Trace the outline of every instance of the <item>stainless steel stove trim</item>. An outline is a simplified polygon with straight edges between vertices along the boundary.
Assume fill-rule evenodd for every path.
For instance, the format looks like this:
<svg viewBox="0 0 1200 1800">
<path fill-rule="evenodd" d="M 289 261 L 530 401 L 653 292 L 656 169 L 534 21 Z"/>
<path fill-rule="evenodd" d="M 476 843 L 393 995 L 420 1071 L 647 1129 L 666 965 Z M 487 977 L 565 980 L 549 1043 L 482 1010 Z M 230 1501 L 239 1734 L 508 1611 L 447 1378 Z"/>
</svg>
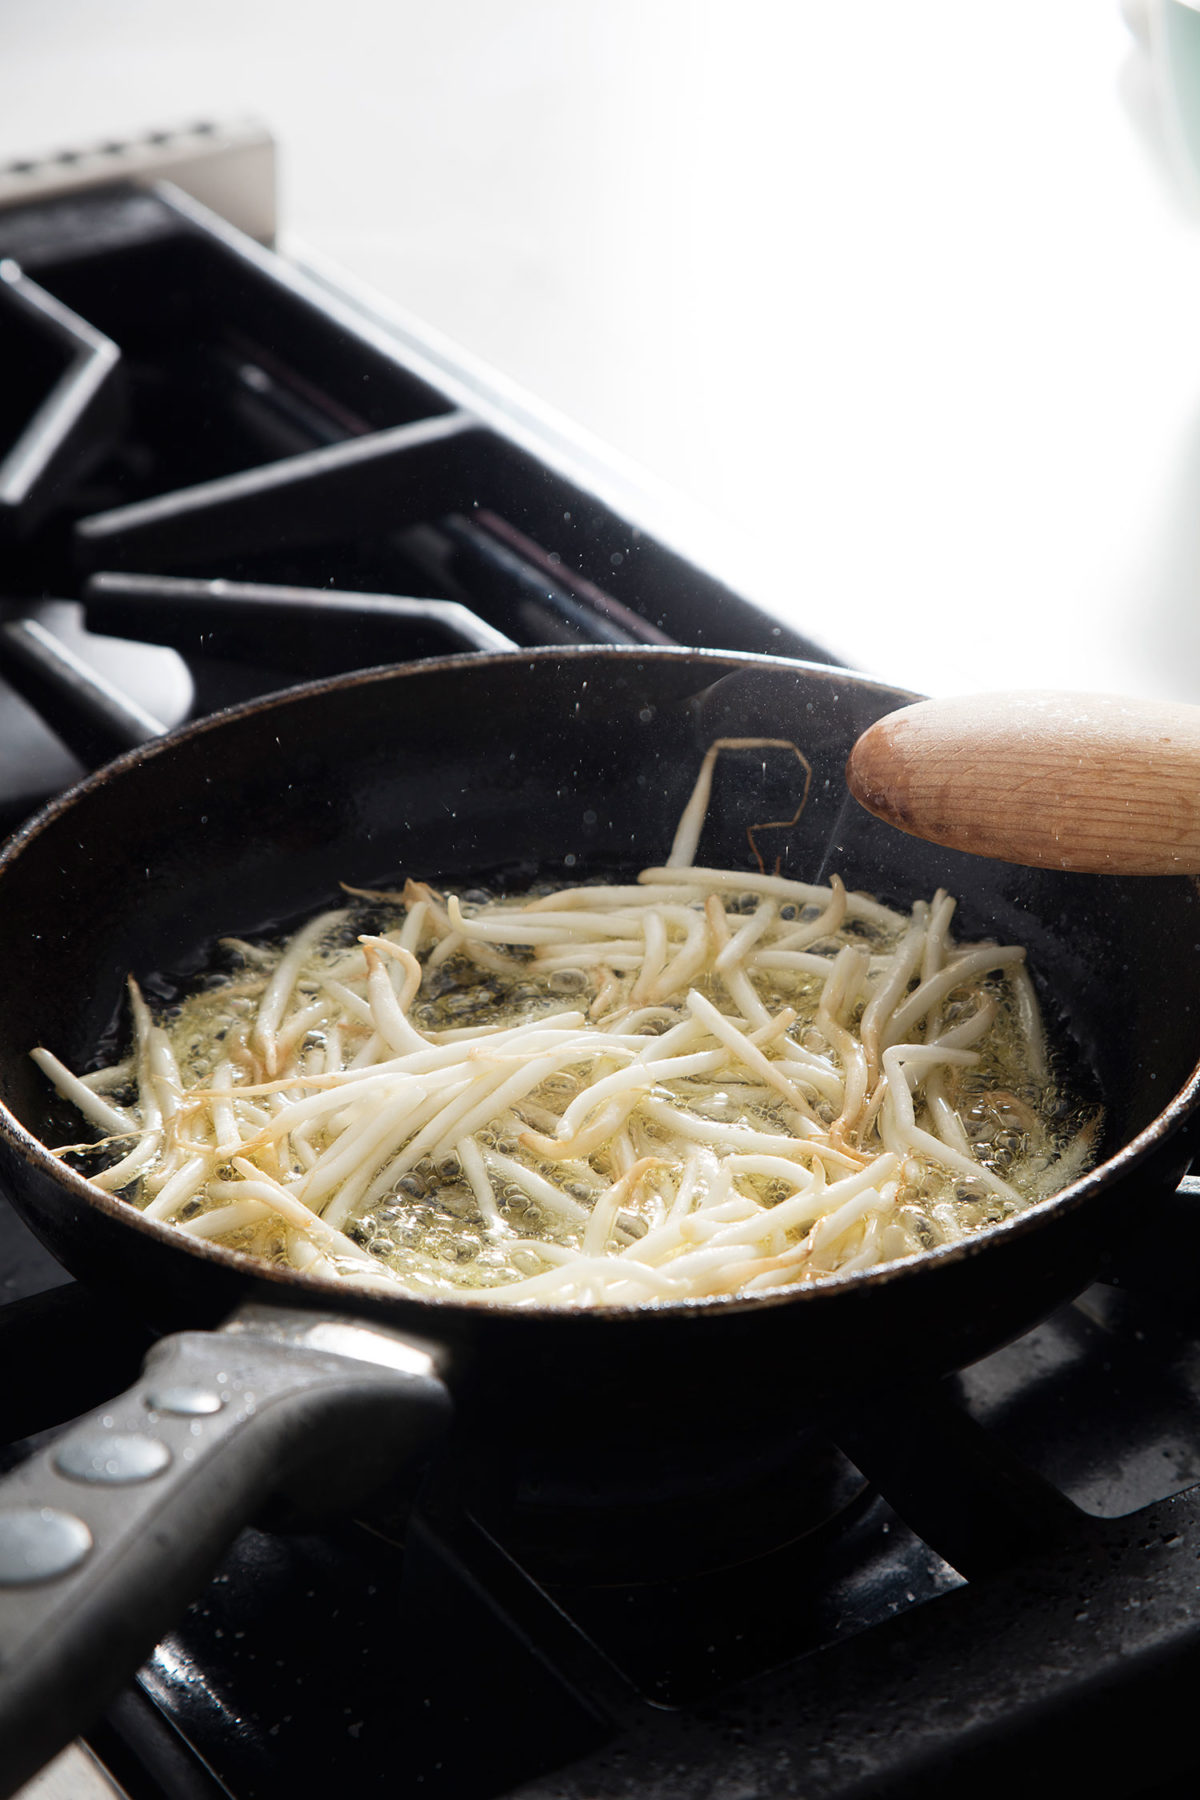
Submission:
<svg viewBox="0 0 1200 1800">
<path fill-rule="evenodd" d="M 263 244 L 273 243 L 277 227 L 277 160 L 275 139 L 260 120 L 205 120 L 129 134 L 86 145 L 64 146 L 0 164 L 0 209 L 50 199 L 118 181 L 131 181 L 144 185 L 167 179 L 232 225 Z"/>
</svg>

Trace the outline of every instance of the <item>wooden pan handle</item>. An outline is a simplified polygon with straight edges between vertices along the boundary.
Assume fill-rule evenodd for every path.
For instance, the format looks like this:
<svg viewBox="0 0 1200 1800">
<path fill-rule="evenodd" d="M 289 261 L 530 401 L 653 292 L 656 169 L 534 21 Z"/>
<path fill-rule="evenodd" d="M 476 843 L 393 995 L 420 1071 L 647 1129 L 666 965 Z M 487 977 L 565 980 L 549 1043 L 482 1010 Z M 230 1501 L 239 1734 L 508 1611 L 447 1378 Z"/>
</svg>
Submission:
<svg viewBox="0 0 1200 1800">
<path fill-rule="evenodd" d="M 1106 695 L 1041 692 L 1017 692 L 929 700 L 880 718 L 858 739 L 847 764 L 847 782 L 853 796 L 878 818 L 927 841 L 1019 864 L 1064 870 L 1125 875 L 1200 873 L 1200 707 Z"/>
</svg>

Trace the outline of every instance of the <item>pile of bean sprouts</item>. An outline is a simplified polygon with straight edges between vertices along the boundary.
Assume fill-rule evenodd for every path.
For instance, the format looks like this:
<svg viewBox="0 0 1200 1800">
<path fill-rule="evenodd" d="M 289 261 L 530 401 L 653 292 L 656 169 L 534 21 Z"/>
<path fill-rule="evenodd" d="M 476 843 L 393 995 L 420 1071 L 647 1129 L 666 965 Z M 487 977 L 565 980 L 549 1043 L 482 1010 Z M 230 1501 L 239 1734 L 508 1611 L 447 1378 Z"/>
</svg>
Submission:
<svg viewBox="0 0 1200 1800">
<path fill-rule="evenodd" d="M 714 746 L 667 863 L 624 883 L 536 889 L 519 896 L 444 892 L 415 879 L 393 894 L 347 892 L 349 905 L 320 914 L 280 946 L 223 939 L 226 968 L 156 1020 L 131 978 L 132 1051 L 124 1060 L 80 1078 L 43 1047 L 33 1057 L 102 1138 L 61 1148 L 97 1185 L 189 1235 L 379 1290 L 528 1306 L 640 1305 L 791 1287 L 905 1258 L 997 1223 L 1075 1179 L 1093 1157 L 1098 1119 L 1068 1097 L 1049 1053 L 1022 948 L 953 940 L 954 900 L 942 890 L 903 913 L 830 880 L 827 885 L 694 865 Z"/>
</svg>

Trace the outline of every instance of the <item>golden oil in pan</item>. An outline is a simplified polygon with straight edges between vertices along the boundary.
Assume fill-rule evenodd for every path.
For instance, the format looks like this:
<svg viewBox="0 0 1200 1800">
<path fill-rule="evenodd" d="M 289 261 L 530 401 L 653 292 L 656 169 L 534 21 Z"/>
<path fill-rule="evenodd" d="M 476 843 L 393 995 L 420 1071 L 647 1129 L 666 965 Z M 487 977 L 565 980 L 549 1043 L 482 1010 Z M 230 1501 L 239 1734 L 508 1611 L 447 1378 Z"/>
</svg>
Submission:
<svg viewBox="0 0 1200 1800">
<path fill-rule="evenodd" d="M 577 1248 L 583 1231 L 554 1218 L 514 1178 L 495 1181 L 504 1234 L 489 1233 L 456 1156 L 422 1160 L 398 1180 L 392 1193 L 347 1227 L 349 1235 L 420 1293 L 498 1288 L 543 1266 L 535 1250 L 522 1248 L 522 1240 L 542 1239 Z M 973 1010 L 985 990 L 999 1007 L 974 1068 L 948 1070 L 947 1088 L 978 1160 L 1029 1199 L 1041 1198 L 1041 1176 L 1097 1116 L 1059 1049 L 1051 1049 L 1049 1080 L 1028 1065 L 1010 986 L 995 976 L 974 984 L 970 998 L 951 996 L 942 1009 L 943 1028 Z M 515 976 L 492 973 L 459 954 L 435 969 L 409 1011 L 420 1031 L 515 1023 L 575 1005 L 585 1012 L 597 992 L 596 978 L 584 969 L 541 974 L 531 966 Z M 263 980 L 281 945 L 263 942 L 234 956 L 235 970 L 214 971 L 164 1018 L 186 1083 L 207 1083 L 225 1054 L 228 1035 L 249 1028 Z M 999 1222 L 1019 1207 L 977 1182 L 908 1158 L 906 1184 L 885 1239 L 887 1256 L 908 1255 Z M 719 1087 L 686 1079 L 673 1084 L 673 1095 L 703 1117 L 785 1135 L 789 1130 L 781 1104 L 754 1082 L 723 1079 Z M 813 975 L 758 975 L 757 988 L 769 1011 L 791 1005 L 798 1016 L 790 1035 L 819 1049 L 817 1015 L 822 982 Z M 300 994 L 315 994 L 318 974 L 351 947 L 360 931 L 384 933 L 404 921 L 403 907 L 354 907 L 344 926 L 314 955 L 299 984 Z M 520 1122 L 539 1128 L 572 1097 L 578 1080 L 565 1070 L 530 1095 Z M 524 1152 L 529 1166 L 586 1206 L 603 1188 L 603 1171 L 563 1171 Z M 287 1254 L 283 1231 L 271 1221 L 225 1240 L 254 1254 L 283 1259 Z M 859 921 L 840 932 L 839 939 L 884 954 L 899 935 Z M 515 1157 L 521 1150 L 512 1121 L 488 1127 L 477 1136 L 485 1148 Z M 653 1193 L 623 1210 L 621 1224 L 627 1242 L 645 1232 L 654 1203 Z M 751 1192 L 769 1206 L 787 1190 L 771 1178 L 747 1177 Z M 467 914 L 497 899 L 492 892 L 474 888 L 461 896 Z M 722 999 L 720 979 L 709 975 L 694 984 L 714 1002 Z M 752 910 L 760 895 L 726 899 L 730 915 Z M 527 900 L 551 891 L 546 883 L 507 900 Z M 309 1035 L 312 1050 L 323 1046 L 319 1028 Z M 815 1111 L 833 1116 L 829 1103 L 817 1102 Z M 200 1199 L 183 1216 L 208 1210 Z M 651 1149 L 657 1134 L 652 1126 L 644 1135 Z M 533 954 L 505 952 L 530 963 Z"/>
</svg>

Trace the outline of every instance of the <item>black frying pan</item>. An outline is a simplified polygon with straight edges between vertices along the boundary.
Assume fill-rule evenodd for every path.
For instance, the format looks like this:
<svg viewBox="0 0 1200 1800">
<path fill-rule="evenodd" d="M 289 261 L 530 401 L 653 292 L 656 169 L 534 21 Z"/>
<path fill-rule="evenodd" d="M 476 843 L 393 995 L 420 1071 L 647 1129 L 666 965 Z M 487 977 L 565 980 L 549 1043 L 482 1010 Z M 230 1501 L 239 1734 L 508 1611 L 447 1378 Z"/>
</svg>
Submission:
<svg viewBox="0 0 1200 1800">
<path fill-rule="evenodd" d="M 1152 1225 L 1154 1196 L 1171 1190 L 1190 1158 L 1186 1125 L 1196 1106 L 1200 1020 L 1192 970 L 1200 929 L 1198 890 L 1190 881 L 1119 882 L 988 864 L 901 837 L 848 802 L 841 774 L 850 745 L 867 722 L 913 697 L 834 670 L 718 653 L 606 648 L 461 658 L 344 678 L 236 709 L 128 755 L 53 805 L 0 855 L 0 1178 L 23 1215 L 76 1276 L 118 1290 L 158 1327 L 230 1326 L 161 1343 L 139 1387 L 18 1472 L 0 1498 L 0 1572 L 37 1578 L 0 1588 L 0 1733 L 9 1792 L 134 1668 L 220 1549 L 269 1490 L 344 1496 L 437 1438 L 452 1390 L 461 1416 L 513 1437 L 577 1432 L 625 1442 L 702 1432 L 728 1410 L 766 1416 L 798 1395 L 813 1414 L 868 1384 L 947 1372 L 1023 1331 L 1088 1282 L 1113 1238 Z M 213 938 L 301 918 L 329 900 L 339 880 L 368 887 L 408 874 L 442 879 L 609 873 L 663 860 L 704 751 L 717 736 L 793 737 L 815 768 L 811 796 L 798 825 L 763 839 L 786 871 L 810 879 L 832 872 L 901 905 L 944 884 L 962 898 L 955 932 L 1024 942 L 1050 1011 L 1094 1073 L 1108 1115 L 1103 1161 L 1067 1192 L 984 1236 L 894 1267 L 787 1294 L 576 1314 L 361 1294 L 180 1236 L 90 1187 L 41 1147 L 77 1132 L 27 1058 L 34 1043 L 84 1066 L 121 1008 L 125 972 L 179 974 L 197 966 Z M 746 826 L 783 815 L 771 760 L 738 756 L 723 764 L 698 861 L 750 867 Z"/>
</svg>

